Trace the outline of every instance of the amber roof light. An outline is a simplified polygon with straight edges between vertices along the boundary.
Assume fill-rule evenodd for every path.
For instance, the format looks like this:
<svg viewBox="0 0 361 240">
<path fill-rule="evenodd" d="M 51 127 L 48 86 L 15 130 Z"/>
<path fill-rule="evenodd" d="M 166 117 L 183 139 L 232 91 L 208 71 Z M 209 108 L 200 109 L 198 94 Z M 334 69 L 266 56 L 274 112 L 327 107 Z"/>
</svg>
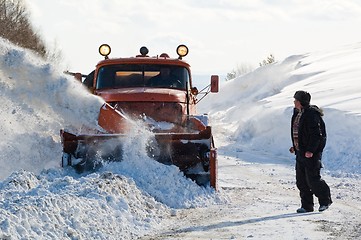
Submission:
<svg viewBox="0 0 361 240">
<path fill-rule="evenodd" d="M 104 56 L 106 60 L 107 58 L 108 60 L 108 55 L 110 54 L 111 50 L 110 46 L 107 44 L 103 44 L 99 47 L 99 51 L 100 55 Z"/>
<path fill-rule="evenodd" d="M 187 55 L 188 53 L 188 47 L 185 45 L 179 45 L 177 48 L 177 53 L 179 57 L 179 59 L 181 59 Z"/>
</svg>

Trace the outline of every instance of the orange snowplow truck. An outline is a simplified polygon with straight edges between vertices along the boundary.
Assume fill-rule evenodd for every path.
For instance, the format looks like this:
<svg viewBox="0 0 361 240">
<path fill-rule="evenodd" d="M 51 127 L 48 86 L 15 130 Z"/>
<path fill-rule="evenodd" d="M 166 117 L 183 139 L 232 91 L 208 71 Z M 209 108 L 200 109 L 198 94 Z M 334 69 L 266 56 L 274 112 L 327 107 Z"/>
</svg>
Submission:
<svg viewBox="0 0 361 240">
<path fill-rule="evenodd" d="M 217 188 L 217 156 L 211 128 L 208 123 L 208 114 L 197 114 L 195 105 L 210 92 L 218 92 L 219 76 L 211 75 L 210 83 L 207 87 L 200 91 L 193 87 L 191 73 L 189 64 L 182 60 L 188 53 L 188 49 L 184 44 L 177 47 L 178 58 L 171 58 L 165 53 L 152 57 L 148 56 L 148 50 L 145 46 L 140 49 L 140 55 L 127 58 L 108 58 L 111 51 L 109 44 L 102 44 L 99 49 L 100 54 L 106 58 L 96 65 L 96 69 L 88 75 L 77 73 L 66 72 L 81 81 L 94 94 L 104 99 L 105 103 L 99 111 L 98 125 L 104 130 L 103 132 L 75 134 L 60 129 L 63 148 L 62 166 L 72 166 L 79 172 L 95 170 L 106 161 L 121 161 L 123 152 L 122 139 L 127 137 L 127 133 L 132 126 L 130 119 L 142 119 L 154 134 L 154 138 L 147 147 L 148 155 L 161 163 L 176 165 L 185 175 L 193 180 L 199 185 Z M 107 145 L 106 152 L 103 145 Z"/>
</svg>

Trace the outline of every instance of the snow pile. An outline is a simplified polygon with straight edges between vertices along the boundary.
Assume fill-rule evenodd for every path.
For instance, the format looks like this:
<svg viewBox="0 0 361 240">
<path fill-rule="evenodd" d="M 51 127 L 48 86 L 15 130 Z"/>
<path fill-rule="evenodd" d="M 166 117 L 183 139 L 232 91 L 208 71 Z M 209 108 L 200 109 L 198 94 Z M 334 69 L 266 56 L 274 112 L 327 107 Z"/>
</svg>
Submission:
<svg viewBox="0 0 361 240">
<path fill-rule="evenodd" d="M 291 145 L 290 132 L 290 120 L 293 110 L 293 93 L 298 90 L 306 90 L 312 94 L 311 103 L 319 106 L 324 110 L 328 139 L 323 158 L 325 168 L 335 174 L 361 174 L 361 129 L 360 125 L 361 119 L 361 69 L 359 65 L 361 58 L 361 42 L 353 45 L 341 47 L 334 50 L 294 56 L 288 58 L 281 62 L 259 68 L 249 74 L 227 82 L 221 88 L 220 93 L 211 96 L 209 101 L 202 101 L 202 109 L 211 109 L 210 115 L 215 125 L 222 129 L 221 136 L 229 136 L 228 140 L 235 142 L 225 147 L 224 152 L 235 152 L 247 149 L 260 152 L 271 153 L 287 160 L 292 158 L 288 151 Z"/>
<path fill-rule="evenodd" d="M 19 239 L 25 236 L 40 237 L 50 239 L 62 239 L 66 238 L 75 239 L 104 239 L 116 235 L 121 239 L 139 235 L 139 230 L 148 228 L 161 220 L 164 215 L 168 215 L 168 209 L 149 196 L 142 194 L 132 180 L 110 173 L 93 174 L 82 178 L 74 178 L 56 170 L 52 170 L 36 176 L 32 173 L 21 171 L 14 173 L 1 184 L 0 205 L 0 219 L 1 239 L 14 238 Z"/>
</svg>

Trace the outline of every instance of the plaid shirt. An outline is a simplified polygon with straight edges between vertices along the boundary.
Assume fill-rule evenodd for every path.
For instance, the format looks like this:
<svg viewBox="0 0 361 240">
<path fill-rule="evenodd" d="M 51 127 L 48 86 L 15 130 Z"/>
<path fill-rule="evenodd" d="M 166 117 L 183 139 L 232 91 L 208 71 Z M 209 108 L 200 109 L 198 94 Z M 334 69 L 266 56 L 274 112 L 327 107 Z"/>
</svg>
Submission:
<svg viewBox="0 0 361 240">
<path fill-rule="evenodd" d="M 293 134 L 292 138 L 293 136 L 294 145 L 297 151 L 299 151 L 298 133 L 299 129 L 299 122 L 301 117 L 303 113 L 303 108 L 300 112 L 299 110 L 297 115 L 298 116 L 296 116 L 292 126 L 293 130 L 293 132 L 292 130 Z"/>
</svg>

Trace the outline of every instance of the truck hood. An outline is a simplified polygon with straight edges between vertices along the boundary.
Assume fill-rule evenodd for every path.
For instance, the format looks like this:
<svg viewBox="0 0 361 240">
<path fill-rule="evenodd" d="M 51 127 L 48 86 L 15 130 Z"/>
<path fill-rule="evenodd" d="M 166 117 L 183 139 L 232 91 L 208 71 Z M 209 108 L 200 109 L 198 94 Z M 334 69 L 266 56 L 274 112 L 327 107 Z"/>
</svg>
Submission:
<svg viewBox="0 0 361 240">
<path fill-rule="evenodd" d="M 163 88 L 152 88 L 143 87 L 139 88 L 129 88 L 113 89 L 109 89 L 95 90 L 95 94 L 103 98 L 107 102 L 171 102 L 186 103 L 186 91 L 182 90 Z"/>
</svg>

